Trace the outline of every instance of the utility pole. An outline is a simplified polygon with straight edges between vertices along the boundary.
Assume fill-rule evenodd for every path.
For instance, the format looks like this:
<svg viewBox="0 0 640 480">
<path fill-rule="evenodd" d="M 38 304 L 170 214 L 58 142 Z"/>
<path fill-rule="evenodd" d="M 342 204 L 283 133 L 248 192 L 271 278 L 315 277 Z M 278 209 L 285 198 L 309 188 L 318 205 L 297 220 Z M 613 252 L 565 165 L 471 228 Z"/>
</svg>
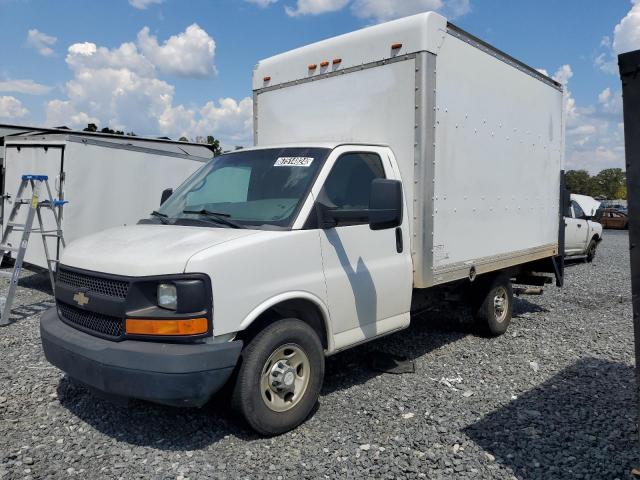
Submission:
<svg viewBox="0 0 640 480">
<path fill-rule="evenodd" d="M 617 57 L 622 85 L 626 165 L 626 174 L 629 221 L 629 235 L 632 299 L 636 366 L 635 372 L 636 382 L 636 399 L 640 399 L 640 50 L 622 54 Z M 636 421 L 640 421 L 640 402 L 636 407 Z M 636 468 L 631 472 L 635 477 L 640 477 L 640 469 Z"/>
</svg>

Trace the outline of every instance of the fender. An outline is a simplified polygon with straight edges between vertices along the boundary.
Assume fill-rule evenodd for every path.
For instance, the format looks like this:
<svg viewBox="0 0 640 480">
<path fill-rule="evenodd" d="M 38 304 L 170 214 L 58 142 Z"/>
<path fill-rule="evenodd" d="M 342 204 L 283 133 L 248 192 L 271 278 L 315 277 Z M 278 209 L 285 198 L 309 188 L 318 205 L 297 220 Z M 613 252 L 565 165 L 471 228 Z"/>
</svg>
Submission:
<svg viewBox="0 0 640 480">
<path fill-rule="evenodd" d="M 326 305 L 320 298 L 313 294 L 305 291 L 290 291 L 281 293 L 262 302 L 249 313 L 244 319 L 239 326 L 238 331 L 242 331 L 247 329 L 251 325 L 253 321 L 270 308 L 278 304 L 288 300 L 307 300 L 311 302 L 319 308 L 322 315 L 323 322 L 325 326 L 327 338 L 327 353 L 329 354 L 333 352 L 335 348 L 334 344 L 334 340 L 329 311 Z"/>
</svg>

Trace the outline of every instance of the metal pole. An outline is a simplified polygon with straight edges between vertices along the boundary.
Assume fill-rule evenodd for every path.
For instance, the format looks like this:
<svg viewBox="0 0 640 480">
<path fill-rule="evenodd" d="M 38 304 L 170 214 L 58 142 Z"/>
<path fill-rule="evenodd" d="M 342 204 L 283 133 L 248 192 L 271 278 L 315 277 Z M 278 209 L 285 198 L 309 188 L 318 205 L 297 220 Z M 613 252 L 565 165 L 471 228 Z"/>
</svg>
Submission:
<svg viewBox="0 0 640 480">
<path fill-rule="evenodd" d="M 632 52 L 622 54 L 617 57 L 622 85 L 625 144 L 627 193 L 629 218 L 629 238 L 633 316 L 636 366 L 636 399 L 640 399 L 640 49 Z M 637 404 L 637 420 L 640 419 L 640 403 Z M 632 473 L 636 476 L 640 475 L 640 470 L 634 469 Z"/>
</svg>

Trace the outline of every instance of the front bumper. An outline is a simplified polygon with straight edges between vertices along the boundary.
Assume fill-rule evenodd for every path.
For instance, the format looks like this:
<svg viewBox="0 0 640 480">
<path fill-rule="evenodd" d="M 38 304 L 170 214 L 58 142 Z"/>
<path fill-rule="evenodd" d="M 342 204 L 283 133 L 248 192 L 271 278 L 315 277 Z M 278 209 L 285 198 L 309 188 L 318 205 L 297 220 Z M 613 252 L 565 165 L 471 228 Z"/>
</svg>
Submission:
<svg viewBox="0 0 640 480">
<path fill-rule="evenodd" d="M 238 360 L 243 343 L 239 341 L 217 344 L 176 344 L 128 340 L 116 342 L 96 337 L 72 328 L 60 320 L 56 309 L 52 308 L 42 315 L 40 325 L 43 350 L 48 361 L 75 379 L 107 394 L 141 399 L 176 406 L 202 406 L 225 384 L 231 375 Z"/>
</svg>

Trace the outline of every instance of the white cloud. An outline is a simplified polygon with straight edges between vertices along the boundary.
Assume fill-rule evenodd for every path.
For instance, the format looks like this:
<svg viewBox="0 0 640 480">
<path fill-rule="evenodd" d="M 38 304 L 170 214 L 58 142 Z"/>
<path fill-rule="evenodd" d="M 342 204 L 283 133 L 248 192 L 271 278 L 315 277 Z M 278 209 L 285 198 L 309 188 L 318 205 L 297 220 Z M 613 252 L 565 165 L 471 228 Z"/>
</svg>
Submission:
<svg viewBox="0 0 640 480">
<path fill-rule="evenodd" d="M 449 18 L 453 18 L 461 16 L 467 13 L 471 10 L 470 0 L 404 0 L 400 1 L 392 0 L 354 0 L 351 7 L 353 14 L 358 17 L 372 20 L 376 22 L 383 22 L 398 18 L 428 11 L 438 11 Z"/>
<path fill-rule="evenodd" d="M 138 34 L 138 44 L 145 57 L 151 61 L 159 70 L 166 73 L 184 76 L 195 76 L 204 77 L 215 73 L 214 59 L 215 49 L 215 41 L 204 30 L 194 23 L 182 33 L 172 36 L 160 46 L 156 37 L 149 34 L 149 27 L 144 27 Z"/>
<path fill-rule="evenodd" d="M 611 96 L 611 88 L 607 88 L 601 92 L 598 96 L 598 100 L 601 104 L 607 102 Z"/>
<path fill-rule="evenodd" d="M 53 36 L 48 35 L 35 29 L 28 30 L 28 32 L 26 41 L 27 45 L 37 50 L 40 55 L 46 56 L 50 56 L 54 54 L 54 51 L 51 47 L 57 42 L 57 38 Z"/>
<path fill-rule="evenodd" d="M 135 8 L 138 9 L 143 10 L 154 4 L 159 4 L 163 3 L 164 0 L 129 0 L 129 4 Z"/>
<path fill-rule="evenodd" d="M 66 125 L 75 128 L 80 128 L 90 123 L 145 135 L 166 135 L 174 138 L 213 135 L 228 149 L 236 145 L 245 145 L 251 143 L 252 100 L 248 97 L 239 101 L 229 98 L 220 99 L 217 103 L 210 101 L 200 106 L 174 104 L 175 87 L 158 76 L 159 72 L 187 74 L 198 76 L 212 72 L 215 44 L 213 39 L 197 25 L 192 25 L 182 33 L 172 37 L 161 46 L 145 27 L 138 36 L 138 43 L 128 42 L 111 49 L 88 42 L 72 44 L 68 49 L 66 62 L 74 77 L 65 84 L 66 98 L 51 100 L 46 107 L 46 124 L 52 126 Z"/>
<path fill-rule="evenodd" d="M 377 22 L 381 22 L 426 11 L 441 9 L 444 5 L 443 0 L 404 0 L 400 2 L 393 0 L 355 0 L 351 7 L 354 15 L 361 18 L 372 19 Z"/>
<path fill-rule="evenodd" d="M 285 8 L 287 15 L 294 17 L 304 15 L 315 15 L 342 10 L 349 2 L 349 0 L 297 0 L 295 8 L 287 6 Z"/>
<path fill-rule="evenodd" d="M 277 2 L 279 0 L 245 0 L 246 2 L 254 4 L 262 8 L 266 8 L 268 6 Z"/>
<path fill-rule="evenodd" d="M 437 10 L 446 16 L 452 18 L 467 14 L 471 9 L 470 0 L 348 0 L 297 0 L 295 7 L 285 6 L 286 13 L 290 16 L 314 15 L 341 10 L 350 3 L 352 13 L 357 17 L 378 22 L 382 22 L 427 11 Z M 262 3 L 269 0 L 246 0 L 255 3 Z"/>
<path fill-rule="evenodd" d="M 19 100 L 12 96 L 0 96 L 0 118 L 9 120 L 19 118 L 26 116 L 29 112 L 22 104 Z"/>
<path fill-rule="evenodd" d="M 617 58 L 617 54 L 640 49 L 640 0 L 631 0 L 632 6 L 626 15 L 615 27 L 613 33 L 613 39 L 608 36 L 603 37 L 599 47 L 604 48 L 604 52 L 599 53 L 594 60 L 594 65 L 607 73 L 618 75 Z"/>
<path fill-rule="evenodd" d="M 587 169 L 594 174 L 605 168 L 622 167 L 624 163 L 623 133 L 619 126 L 622 114 L 621 93 L 607 88 L 598 94 L 596 104 L 584 106 L 578 105 L 569 88 L 569 84 L 574 75 L 570 65 L 562 65 L 552 77 L 566 88 L 566 169 Z"/>
<path fill-rule="evenodd" d="M 631 9 L 627 14 L 614 29 L 612 47 L 615 53 L 618 54 L 634 50 L 640 49 L 640 0 L 632 0 L 633 5 Z"/>
<path fill-rule="evenodd" d="M 42 95 L 51 91 L 52 87 L 40 84 L 30 79 L 17 79 L 13 80 L 8 80 L 0 81 L 0 92 L 7 92 L 20 93 L 32 95 Z"/>
<path fill-rule="evenodd" d="M 76 111 L 75 107 L 71 101 L 53 100 L 46 104 L 46 124 L 50 126 L 57 127 L 63 126 L 80 128 L 85 126 L 89 123 L 100 124 L 98 117 L 92 117 L 85 113 Z"/>
<path fill-rule="evenodd" d="M 125 69 L 144 76 L 150 76 L 154 75 L 154 66 L 144 55 L 140 54 L 135 44 L 130 42 L 124 43 L 117 48 L 111 49 L 104 47 L 98 47 L 93 43 L 86 42 L 73 44 L 69 47 L 66 62 L 74 71 L 78 72 L 87 69 L 101 69 L 105 68 L 118 69 Z"/>
</svg>

